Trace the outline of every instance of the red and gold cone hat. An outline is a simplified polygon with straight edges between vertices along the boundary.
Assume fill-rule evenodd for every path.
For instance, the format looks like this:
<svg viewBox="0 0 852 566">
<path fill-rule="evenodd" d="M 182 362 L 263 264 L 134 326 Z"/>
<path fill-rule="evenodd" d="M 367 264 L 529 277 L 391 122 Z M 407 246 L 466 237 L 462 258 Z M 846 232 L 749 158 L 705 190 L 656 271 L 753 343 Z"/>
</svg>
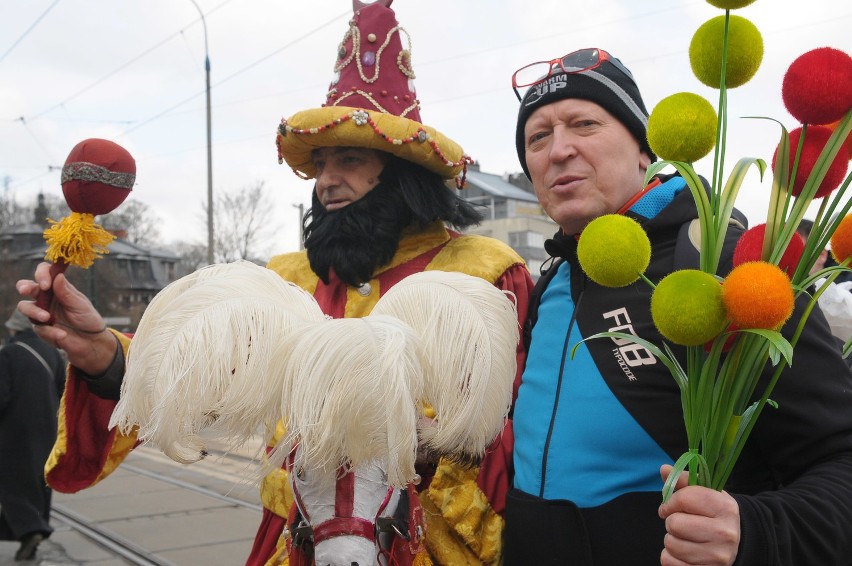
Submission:
<svg viewBox="0 0 852 566">
<path fill-rule="evenodd" d="M 407 32 L 398 24 L 395 14 L 389 7 L 393 0 L 379 0 L 369 5 L 353 0 L 354 15 L 339 46 L 334 68 L 335 74 L 322 107 L 303 111 L 281 121 L 276 138 L 280 162 L 286 161 L 296 174 L 307 179 L 313 178 L 316 172 L 312 162 L 312 150 L 324 147 L 361 147 L 384 151 L 418 164 L 448 179 L 458 176 L 472 160 L 460 146 L 433 128 L 422 124 L 420 116 L 420 105 L 414 85 L 414 74 L 411 61 L 411 42 Z"/>
</svg>

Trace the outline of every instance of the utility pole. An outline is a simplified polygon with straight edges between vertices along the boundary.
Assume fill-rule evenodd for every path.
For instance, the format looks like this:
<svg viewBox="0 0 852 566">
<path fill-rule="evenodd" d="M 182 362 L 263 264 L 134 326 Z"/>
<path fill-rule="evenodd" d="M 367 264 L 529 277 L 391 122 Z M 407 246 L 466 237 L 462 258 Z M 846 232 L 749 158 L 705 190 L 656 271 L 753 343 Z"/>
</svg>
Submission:
<svg viewBox="0 0 852 566">
<path fill-rule="evenodd" d="M 211 68 L 208 47 L 208 40 L 206 22 L 202 11 L 195 0 L 190 0 L 199 12 L 203 26 L 204 36 L 205 62 L 206 102 L 206 125 L 207 147 L 207 223 L 208 235 L 207 258 L 208 264 L 214 264 L 214 210 L 212 176 L 212 135 L 211 112 L 211 96 L 210 73 Z"/>
</svg>

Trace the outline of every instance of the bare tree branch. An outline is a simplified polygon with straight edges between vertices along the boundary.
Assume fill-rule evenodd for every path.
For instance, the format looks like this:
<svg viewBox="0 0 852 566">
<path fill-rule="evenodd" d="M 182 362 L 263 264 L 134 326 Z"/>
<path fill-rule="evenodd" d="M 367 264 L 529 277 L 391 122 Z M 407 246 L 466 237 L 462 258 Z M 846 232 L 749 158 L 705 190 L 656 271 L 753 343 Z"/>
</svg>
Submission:
<svg viewBox="0 0 852 566">
<path fill-rule="evenodd" d="M 216 200 L 214 214 L 215 232 L 214 237 L 216 262 L 230 262 L 240 259 L 257 260 L 259 252 L 258 247 L 262 239 L 273 229 L 270 223 L 273 217 L 273 202 L 265 190 L 265 182 L 258 181 L 234 193 L 221 193 Z"/>
<path fill-rule="evenodd" d="M 160 238 L 159 227 L 161 220 L 146 204 L 136 200 L 128 200 L 111 213 L 99 217 L 99 221 L 104 228 L 111 231 L 123 233 L 122 237 L 132 243 L 147 247 L 155 247 L 160 245 Z"/>
</svg>

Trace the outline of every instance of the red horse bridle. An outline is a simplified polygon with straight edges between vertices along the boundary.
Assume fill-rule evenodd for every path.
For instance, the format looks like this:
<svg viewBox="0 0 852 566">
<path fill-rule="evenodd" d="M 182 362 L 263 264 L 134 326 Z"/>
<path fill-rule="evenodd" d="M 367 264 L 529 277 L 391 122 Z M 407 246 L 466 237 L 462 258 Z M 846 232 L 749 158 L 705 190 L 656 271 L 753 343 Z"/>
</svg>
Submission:
<svg viewBox="0 0 852 566">
<path fill-rule="evenodd" d="M 401 490 L 397 511 L 392 517 L 384 514 L 396 488 L 388 486 L 385 496 L 372 521 L 354 515 L 355 485 L 355 472 L 351 469 L 340 468 L 335 485 L 335 511 L 333 517 L 314 526 L 297 486 L 293 484 L 295 503 L 292 508 L 288 522 L 291 535 L 288 541 L 288 551 L 291 566 L 312 565 L 312 548 L 323 541 L 340 536 L 357 536 L 368 540 L 377 547 L 377 556 L 384 556 L 388 565 L 401 566 L 410 566 L 416 554 L 421 551 L 425 526 L 424 516 L 414 484 L 409 484 L 405 490 Z M 381 534 L 389 534 L 391 541 L 389 545 L 382 544 Z"/>
</svg>

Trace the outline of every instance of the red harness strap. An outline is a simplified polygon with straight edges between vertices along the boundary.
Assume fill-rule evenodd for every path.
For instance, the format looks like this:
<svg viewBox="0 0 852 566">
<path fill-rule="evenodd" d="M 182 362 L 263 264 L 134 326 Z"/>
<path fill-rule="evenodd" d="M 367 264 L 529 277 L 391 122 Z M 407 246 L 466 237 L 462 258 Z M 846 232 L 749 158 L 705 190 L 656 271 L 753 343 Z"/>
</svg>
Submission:
<svg viewBox="0 0 852 566">
<path fill-rule="evenodd" d="M 394 492 L 394 488 L 388 487 L 385 497 L 378 509 L 373 522 L 367 519 L 353 516 L 354 504 L 355 474 L 351 470 L 341 467 L 335 488 L 335 516 L 315 526 L 308 527 L 310 531 L 311 547 L 327 539 L 339 536 L 358 536 L 377 544 L 376 535 L 376 523 L 385 511 Z M 425 520 L 415 487 L 410 484 L 405 492 L 399 496 L 408 498 L 408 516 L 407 533 L 398 532 L 398 536 L 393 536 L 390 551 L 381 548 L 377 549 L 378 554 L 386 557 L 390 566 L 410 566 L 416 554 L 423 549 L 422 543 L 425 527 Z M 291 545 L 288 540 L 288 552 L 292 566 L 308 564 L 311 559 L 296 545 Z M 310 518 L 301 499 L 301 495 L 294 485 L 294 493 L 296 504 L 291 512 L 290 525 L 295 524 L 297 507 L 304 515 L 303 520 L 309 524 Z"/>
<path fill-rule="evenodd" d="M 409 520 L 408 529 L 410 538 L 408 542 L 408 550 L 412 556 L 423 550 L 423 538 L 425 535 L 425 530 L 426 524 L 423 510 L 419 500 L 419 496 L 413 484 L 408 484 L 407 489 L 407 493 L 409 500 Z"/>
<path fill-rule="evenodd" d="M 335 517 L 313 527 L 313 532 L 314 544 L 316 545 L 329 538 L 340 536 L 358 536 L 369 540 L 375 544 L 375 525 L 367 519 L 356 517 Z"/>
</svg>

